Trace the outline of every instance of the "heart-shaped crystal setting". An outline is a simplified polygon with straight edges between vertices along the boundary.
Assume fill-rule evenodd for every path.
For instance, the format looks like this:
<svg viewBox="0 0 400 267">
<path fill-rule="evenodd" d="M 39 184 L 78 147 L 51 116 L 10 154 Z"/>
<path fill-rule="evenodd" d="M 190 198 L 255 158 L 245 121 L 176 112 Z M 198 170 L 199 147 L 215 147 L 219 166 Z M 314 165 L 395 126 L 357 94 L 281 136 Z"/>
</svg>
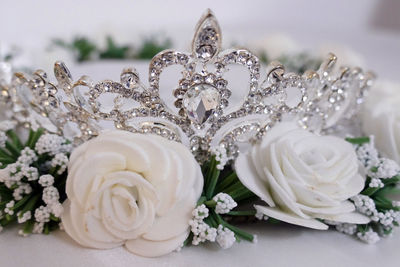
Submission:
<svg viewBox="0 0 400 267">
<path fill-rule="evenodd" d="M 218 106 L 220 102 L 220 95 L 218 91 L 214 86 L 205 83 L 195 85 L 189 88 L 183 98 L 183 106 L 187 114 L 190 119 L 198 124 L 204 123 L 214 112 Z"/>
</svg>

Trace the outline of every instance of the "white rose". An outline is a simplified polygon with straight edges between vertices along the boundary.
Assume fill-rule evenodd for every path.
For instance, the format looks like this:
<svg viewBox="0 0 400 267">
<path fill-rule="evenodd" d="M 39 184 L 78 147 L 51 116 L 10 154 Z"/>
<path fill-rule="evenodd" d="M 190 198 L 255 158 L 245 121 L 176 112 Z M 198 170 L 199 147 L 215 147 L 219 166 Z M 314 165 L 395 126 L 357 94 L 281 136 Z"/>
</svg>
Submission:
<svg viewBox="0 0 400 267">
<path fill-rule="evenodd" d="M 76 241 L 83 246 L 102 249 L 113 248 L 124 244 L 129 251 L 142 256 L 154 257 L 169 253 L 180 247 L 188 236 L 191 214 L 201 193 L 203 185 L 203 178 L 200 167 L 188 149 L 182 144 L 164 139 L 158 136 L 138 134 L 122 131 L 109 131 L 85 143 L 73 151 L 69 165 L 69 172 L 66 185 L 68 199 L 64 204 L 64 211 L 62 221 L 66 232 Z"/>
<path fill-rule="evenodd" d="M 347 199 L 358 194 L 364 187 L 364 179 L 358 172 L 359 163 L 352 145 L 337 137 L 331 136 L 319 136 L 298 127 L 295 123 L 285 122 L 277 125 L 268 132 L 259 145 L 255 145 L 247 154 L 240 154 L 235 163 L 235 167 L 238 177 L 245 186 L 267 203 L 269 207 L 255 205 L 258 212 L 270 217 L 293 224 L 324 230 L 329 227 L 315 218 L 352 223 L 367 223 L 369 219 L 355 212 L 355 206 Z"/>
<path fill-rule="evenodd" d="M 375 135 L 375 144 L 379 151 L 385 156 L 394 160 L 398 163 L 400 163 L 400 84 L 386 82 L 378 84 L 372 88 L 363 106 L 361 118 L 364 132 L 368 135 Z"/>
</svg>

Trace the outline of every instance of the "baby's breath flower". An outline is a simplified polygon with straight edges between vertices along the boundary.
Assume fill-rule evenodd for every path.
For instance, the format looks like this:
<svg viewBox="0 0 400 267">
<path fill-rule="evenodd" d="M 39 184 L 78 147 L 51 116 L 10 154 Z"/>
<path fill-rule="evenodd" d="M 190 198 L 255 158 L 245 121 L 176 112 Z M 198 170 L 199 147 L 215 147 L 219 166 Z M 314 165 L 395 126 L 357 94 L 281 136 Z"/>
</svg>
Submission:
<svg viewBox="0 0 400 267">
<path fill-rule="evenodd" d="M 16 201 L 12 200 L 11 201 L 7 203 L 5 207 L 4 212 L 9 215 L 13 215 L 14 213 L 13 206 L 14 208 L 15 202 Z"/>
<path fill-rule="evenodd" d="M 237 206 L 237 204 L 229 194 L 223 193 L 218 193 L 217 195 L 213 197 L 213 199 L 216 203 L 215 212 L 219 214 L 224 214 L 228 213 Z"/>
<path fill-rule="evenodd" d="M 61 203 L 57 202 L 53 203 L 49 206 L 49 207 L 52 214 L 56 217 L 61 217 L 61 216 L 63 212 L 63 207 Z"/>
<path fill-rule="evenodd" d="M 377 212 L 376 209 L 374 200 L 367 196 L 363 195 L 358 195 L 351 198 L 352 202 L 353 201 L 357 211 L 368 216 L 372 216 L 373 215 Z"/>
<path fill-rule="evenodd" d="M 59 167 L 57 174 L 61 174 L 64 173 L 67 168 L 68 164 L 68 158 L 66 155 L 62 153 L 59 153 L 55 155 L 51 162 L 51 166 L 54 167 Z"/>
<path fill-rule="evenodd" d="M 376 178 L 372 178 L 369 184 L 369 187 L 374 188 L 382 188 L 384 187 L 384 183 L 380 180 L 382 179 Z"/>
<path fill-rule="evenodd" d="M 236 238 L 234 232 L 233 232 L 229 229 L 220 225 L 218 227 L 216 240 L 219 245 L 224 249 L 228 249 L 229 248 L 236 242 Z"/>
<path fill-rule="evenodd" d="M 26 177 L 28 181 L 34 181 L 38 179 L 39 177 L 39 172 L 37 168 L 33 167 L 23 166 L 22 170 L 21 171 L 23 175 L 24 176 Z"/>
<path fill-rule="evenodd" d="M 189 223 L 191 227 L 191 231 L 194 235 L 192 242 L 193 245 L 198 245 L 203 242 L 207 241 L 215 242 L 215 241 L 217 234 L 217 229 L 210 226 L 202 221 L 194 220 L 189 221 Z"/>
<path fill-rule="evenodd" d="M 35 225 L 34 226 L 32 232 L 32 233 L 37 234 L 42 234 L 44 229 L 44 223 L 42 222 L 37 222 L 33 224 Z"/>
<path fill-rule="evenodd" d="M 400 173 L 400 168 L 398 164 L 394 161 L 390 159 L 385 158 L 381 158 L 378 167 L 377 165 L 377 170 L 375 173 L 376 177 L 378 177 L 381 179 L 386 179 L 391 178 L 395 176 Z"/>
<path fill-rule="evenodd" d="M 39 155 L 47 153 L 53 156 L 59 153 L 63 153 L 70 152 L 71 148 L 72 148 L 70 145 L 66 144 L 66 140 L 62 137 L 54 134 L 43 134 L 36 143 L 35 148 L 35 149 Z"/>
<path fill-rule="evenodd" d="M 25 231 L 21 229 L 18 231 L 18 235 L 19 235 L 23 237 L 28 237 L 29 235 L 28 234 L 24 232 Z"/>
<path fill-rule="evenodd" d="M 359 146 L 357 146 L 356 151 L 357 156 L 360 162 L 361 161 L 362 162 L 364 166 L 368 168 L 369 167 L 375 166 L 379 161 L 378 151 L 375 149 L 373 140 L 374 140 L 373 136 L 369 139 L 372 140 L 368 143 L 363 144 Z"/>
<path fill-rule="evenodd" d="M 209 213 L 209 211 L 207 207 L 203 204 L 197 207 L 193 210 L 192 215 L 193 215 L 195 219 L 199 220 L 203 220 L 203 219 L 208 217 Z"/>
<path fill-rule="evenodd" d="M 400 207 L 400 201 L 392 201 L 392 206 L 396 207 Z"/>
<path fill-rule="evenodd" d="M 17 215 L 18 221 L 18 223 L 23 223 L 31 219 L 32 215 L 31 217 L 31 211 L 26 211 L 26 212 L 22 214 L 21 210 L 20 213 L 19 211 Z"/>
<path fill-rule="evenodd" d="M 35 214 L 34 214 L 36 221 L 42 223 L 49 222 L 50 220 L 50 211 L 48 207 L 46 206 L 40 206 L 35 210 Z"/>
<path fill-rule="evenodd" d="M 269 218 L 269 217 L 258 210 L 257 211 L 255 215 L 255 217 L 259 220 L 268 220 Z"/>
<path fill-rule="evenodd" d="M 45 187 L 43 190 L 42 198 L 45 204 L 46 203 L 47 205 L 51 205 L 55 203 L 58 203 L 59 197 L 59 193 L 57 189 L 53 186 L 47 186 L 49 187 Z"/>
<path fill-rule="evenodd" d="M 21 164 L 28 165 L 32 164 L 32 163 L 38 159 L 38 158 L 34 150 L 30 149 L 29 147 L 25 147 L 22 151 L 21 149 L 21 154 L 18 159 L 17 162 L 20 162 Z"/>
<path fill-rule="evenodd" d="M 227 151 L 224 145 L 221 145 L 212 149 L 212 152 L 215 156 L 216 161 L 218 162 L 217 169 L 222 170 L 223 170 L 228 161 L 232 159 L 233 158 L 229 157 L 228 158 Z"/>
<path fill-rule="evenodd" d="M 18 187 L 15 190 L 14 188 L 13 196 L 16 201 L 17 199 L 17 201 L 22 199 L 24 194 L 25 195 L 30 194 L 32 191 L 32 187 L 27 183 L 20 183 Z"/>
<path fill-rule="evenodd" d="M 350 235 L 354 235 L 357 231 L 357 225 L 355 224 L 343 223 L 340 223 L 336 224 L 336 230 L 345 234 Z"/>
<path fill-rule="evenodd" d="M 379 235 L 371 229 L 369 229 L 365 232 L 359 232 L 357 233 L 357 237 L 361 240 L 369 244 L 373 244 L 379 241 L 380 239 Z"/>
<path fill-rule="evenodd" d="M 53 185 L 54 181 L 54 177 L 51 175 L 48 174 L 40 176 L 39 180 L 39 184 L 44 187 L 50 186 Z"/>
</svg>

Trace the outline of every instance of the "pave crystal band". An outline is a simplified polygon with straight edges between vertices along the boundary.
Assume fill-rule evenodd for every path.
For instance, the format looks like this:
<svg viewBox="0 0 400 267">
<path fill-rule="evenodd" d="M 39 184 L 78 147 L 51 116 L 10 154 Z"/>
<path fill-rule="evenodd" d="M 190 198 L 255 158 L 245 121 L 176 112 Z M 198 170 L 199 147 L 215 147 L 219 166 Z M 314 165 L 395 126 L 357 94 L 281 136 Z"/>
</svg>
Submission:
<svg viewBox="0 0 400 267">
<path fill-rule="evenodd" d="M 222 37 L 219 24 L 209 9 L 198 23 L 192 43 L 192 52 L 188 53 L 169 50 L 159 53 L 151 60 L 149 68 L 149 86 L 145 86 L 140 80 L 138 72 L 134 68 L 124 69 L 119 82 L 107 81 L 96 83 L 84 75 L 75 82 L 65 64 L 57 61 L 54 70 L 57 83 L 49 81 L 45 72 L 39 70 L 31 75 L 16 73 L 11 85 L 2 87 L 1 100 L 14 110 L 13 119 L 19 123 L 43 127 L 49 131 L 61 134 L 78 144 L 94 136 L 107 127 L 105 122 L 111 121 L 115 128 L 135 132 L 152 133 L 181 142 L 189 147 L 200 162 L 216 151 L 229 159 L 234 158 L 238 151 L 238 144 L 256 141 L 278 122 L 287 116 L 295 117 L 303 127 L 316 131 L 324 131 L 336 125 L 341 119 L 351 117 L 356 111 L 373 79 L 373 75 L 358 68 L 335 68 L 336 57 L 330 53 L 317 71 L 307 71 L 303 74 L 285 73 L 284 67 L 278 62 L 271 62 L 267 67 L 264 79 L 261 71 L 260 60 L 249 51 L 244 49 L 232 49 L 221 51 Z M 247 94 L 235 110 L 226 109 L 232 105 L 230 98 L 232 93 L 225 75 L 229 70 L 229 65 L 239 65 L 247 68 L 249 75 Z M 182 75 L 173 91 L 174 103 L 166 103 L 160 95 L 160 77 L 164 70 L 172 65 L 179 65 L 183 67 Z M 295 91 L 298 96 L 296 101 L 289 101 L 288 91 Z M 106 103 L 112 98 L 112 103 Z"/>
</svg>

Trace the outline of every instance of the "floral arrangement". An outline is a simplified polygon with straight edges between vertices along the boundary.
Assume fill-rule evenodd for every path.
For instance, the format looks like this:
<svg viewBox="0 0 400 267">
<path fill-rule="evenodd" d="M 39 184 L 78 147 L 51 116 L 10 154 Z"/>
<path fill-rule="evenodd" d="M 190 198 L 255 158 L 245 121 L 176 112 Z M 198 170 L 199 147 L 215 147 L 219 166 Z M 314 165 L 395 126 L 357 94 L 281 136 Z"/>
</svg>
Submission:
<svg viewBox="0 0 400 267">
<path fill-rule="evenodd" d="M 18 136 L 13 130 L 9 130 L 5 133 L 1 131 L 0 154 L 0 225 L 0 229 L 15 222 L 22 224 L 22 228 L 19 232 L 21 235 L 26 236 L 32 233 L 43 233 L 47 234 L 58 228 L 61 221 L 60 218 L 63 211 L 62 202 L 66 199 L 65 190 L 65 184 L 67 176 L 67 169 L 69 153 L 72 147 L 63 137 L 56 135 L 48 134 L 44 134 L 43 128 L 36 131 L 30 130 L 28 139 L 23 143 Z"/>
<path fill-rule="evenodd" d="M 56 229 L 62 229 L 81 246 L 100 249 L 109 249 L 122 246 L 134 254 L 147 257 L 162 256 L 188 245 L 198 246 L 205 242 L 215 242 L 224 250 L 242 240 L 256 242 L 256 236 L 241 229 L 240 223 L 285 223 L 320 230 L 332 228 L 368 243 L 375 243 L 381 238 L 392 234 L 400 222 L 400 203 L 393 197 L 399 194 L 400 173 L 398 143 L 398 111 L 367 100 L 362 113 L 367 119 L 358 116 L 356 108 L 346 109 L 365 97 L 360 90 L 370 85 L 366 75 L 355 69 L 352 75 L 345 71 L 334 82 L 330 73 L 334 56 L 320 66 L 321 79 L 313 80 L 319 73 L 298 77 L 286 76 L 281 65 L 273 62 L 262 89 L 265 94 L 258 99 L 250 93 L 241 110 L 217 121 L 227 104 L 215 105 L 229 97 L 222 71 L 218 72 L 219 79 L 209 74 L 205 68 L 198 74 L 191 63 L 207 64 L 220 49 L 219 25 L 210 11 L 199 23 L 193 43 L 192 63 L 184 53 L 167 51 L 153 58 L 150 67 L 152 89 L 144 88 L 137 73 L 131 68 L 121 74 L 121 83 L 106 81 L 95 85 L 85 77 L 75 82 L 64 64 L 59 62 L 54 66 L 58 85 L 49 82 L 42 71 L 34 72 L 32 80 L 17 72 L 14 83 L 1 83 L 1 103 L 13 112 L 3 112 L 6 119 L 0 125 L 0 230 L 16 223 L 21 225 L 20 235 L 47 234 Z M 174 63 L 184 65 L 193 83 L 189 89 L 183 87 L 189 78 L 185 76 L 179 83 L 181 87 L 173 91 L 177 98 L 174 104 L 179 110 L 178 115 L 170 116 L 157 95 L 159 76 L 163 67 Z M 262 118 L 260 124 L 248 124 L 228 130 L 217 146 L 212 144 L 213 136 L 208 139 L 199 137 L 208 122 L 211 126 L 221 123 L 219 131 L 232 119 L 247 123 L 245 115 L 266 114 L 270 117 L 268 123 Z M 269 105 L 260 111 L 261 97 L 274 96 L 288 88 L 300 88 L 303 97 L 295 109 L 283 104 L 273 109 Z M 259 62 L 247 51 L 240 50 L 226 55 L 224 60 L 247 66 L 253 83 L 259 80 Z M 149 121 L 139 123 L 141 129 L 128 124 L 120 110 L 122 96 L 128 95 L 146 108 L 131 110 Z M 346 107 L 330 105 L 349 95 L 339 93 L 337 87 L 348 89 L 346 82 L 353 78 L 360 85 L 358 98 L 349 100 Z M 338 129 L 343 129 L 343 120 L 362 122 L 362 137 L 340 136 Z M 96 101 L 100 94 L 121 93 L 114 100 L 114 108 L 107 114 Z M 154 119 L 172 120 L 176 126 L 191 138 L 186 145 L 174 131 Z M 305 93 L 316 83 L 330 93 L 326 98 Z M 114 121 L 114 129 L 101 129 L 96 123 L 101 119 Z M 68 122 L 77 124 L 81 133 L 70 138 Z M 375 119 L 391 126 L 376 128 L 368 124 Z M 83 86 L 89 86 L 89 101 L 77 89 Z M 237 141 L 253 132 L 257 132 L 244 141 L 244 149 L 240 149 Z M 61 90 L 68 96 L 64 103 L 54 96 Z M 34 96 L 28 100 L 24 99 L 27 93 L 27 87 Z M 323 121 L 315 129 L 308 123 Z M 327 107 L 321 104 L 325 99 L 331 104 Z M 353 111 L 350 117 L 341 110 Z M 382 122 L 388 113 L 391 120 Z M 216 65 L 226 62 L 218 58 Z"/>
</svg>

